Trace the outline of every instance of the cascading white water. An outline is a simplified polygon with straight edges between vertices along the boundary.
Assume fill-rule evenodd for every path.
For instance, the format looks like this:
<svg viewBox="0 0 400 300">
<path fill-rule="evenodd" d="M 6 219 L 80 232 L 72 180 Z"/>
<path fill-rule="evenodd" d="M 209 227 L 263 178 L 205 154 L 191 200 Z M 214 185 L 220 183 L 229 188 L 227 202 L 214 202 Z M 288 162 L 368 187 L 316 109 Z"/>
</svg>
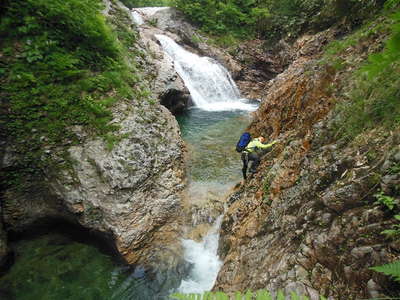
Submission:
<svg viewBox="0 0 400 300">
<path fill-rule="evenodd" d="M 214 284 L 220 268 L 223 262 L 219 258 L 217 253 L 219 236 L 219 231 L 222 220 L 222 216 L 217 218 L 217 219 L 212 228 L 200 243 L 192 240 L 187 239 L 183 240 L 184 252 L 184 259 L 193 265 L 189 275 L 190 278 L 182 280 L 180 287 L 178 288 L 178 292 L 187 294 L 192 293 L 200 293 L 211 290 Z"/>
<path fill-rule="evenodd" d="M 240 93 L 229 73 L 225 68 L 214 60 L 208 57 L 202 57 L 187 51 L 174 42 L 172 39 L 164 35 L 155 35 L 160 42 L 165 52 L 170 55 L 174 62 L 176 71 L 180 75 L 191 94 L 194 104 L 201 109 L 211 111 L 234 110 L 255 110 L 257 106 L 253 104 L 247 103 L 245 99 L 240 98 Z"/>
<path fill-rule="evenodd" d="M 224 67 L 214 60 L 208 57 L 200 57 L 183 49 L 170 38 L 164 35 L 156 35 L 167 55 L 169 55 L 174 62 L 175 69 L 184 82 L 190 93 L 195 106 L 202 110 L 211 111 L 221 111 L 232 110 L 253 111 L 257 108 L 257 104 L 248 103 L 249 101 L 240 97 L 240 93 L 229 73 Z M 221 215 L 214 224 L 212 228 L 200 243 L 189 239 L 182 240 L 184 251 L 184 259 L 191 264 L 191 268 L 189 276 L 182 281 L 177 291 L 184 294 L 197 293 L 201 293 L 211 290 L 215 282 L 222 263 L 218 256 L 218 252 L 219 231 L 222 220 Z"/>
</svg>

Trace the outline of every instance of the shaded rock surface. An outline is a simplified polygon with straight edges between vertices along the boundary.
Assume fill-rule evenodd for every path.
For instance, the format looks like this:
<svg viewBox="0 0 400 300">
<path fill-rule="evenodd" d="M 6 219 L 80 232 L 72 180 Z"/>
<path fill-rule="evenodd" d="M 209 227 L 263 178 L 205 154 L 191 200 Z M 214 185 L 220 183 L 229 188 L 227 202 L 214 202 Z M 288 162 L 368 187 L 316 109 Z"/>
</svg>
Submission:
<svg viewBox="0 0 400 300">
<path fill-rule="evenodd" d="M 155 247 L 167 247 L 172 244 L 174 249 L 179 233 L 180 194 L 184 188 L 183 145 L 180 141 L 179 130 L 176 122 L 167 109 L 157 104 L 131 103 L 119 103 L 114 113 L 114 121 L 121 125 L 120 134 L 125 137 L 109 152 L 101 138 L 94 139 L 82 131 L 82 144 L 68 148 L 71 161 L 71 168 L 63 169 L 45 169 L 46 189 L 41 183 L 36 190 L 33 186 L 28 195 L 12 191 L 5 192 L 4 211 L 4 221 L 10 230 L 22 230 L 37 220 L 45 218 L 65 218 L 79 223 L 85 227 L 108 234 L 115 239 L 116 246 L 129 263 L 146 263 Z M 62 159 L 54 154 L 54 159 L 62 163 Z"/>
<path fill-rule="evenodd" d="M 55 218 L 77 223 L 91 230 L 101 233 L 114 242 L 117 249 L 128 263 L 139 263 L 160 268 L 176 263 L 180 258 L 180 216 L 182 195 L 185 185 L 184 147 L 176 120 L 164 106 L 147 99 L 133 99 L 119 102 L 112 108 L 113 123 L 120 125 L 118 134 L 119 140 L 115 141 L 111 151 L 104 138 L 98 137 L 79 126 L 72 128 L 79 140 L 77 146 L 67 141 L 58 150 L 51 146 L 44 150 L 43 161 L 50 161 L 54 162 L 41 170 L 43 176 L 32 182 L 26 190 L 11 188 L 4 191 L 2 201 L 3 217 L 7 230 L 22 231 L 40 221 Z M 1 167 L 5 170 L 12 170 L 14 158 L 12 143 L 8 142 L 1 154 Z M 107 2 L 105 13 L 111 18 L 122 17 L 121 10 L 130 12 L 116 1 Z M 160 81 L 163 76 L 172 76 L 169 69 L 161 70 L 150 63 L 145 70 L 156 75 Z M 145 54 L 137 57 L 142 65 L 151 60 L 151 49 L 144 44 L 142 50 L 146 50 Z M 5 248 L 2 227 L 0 227 L 0 257 Z M 162 82 L 155 94 L 168 91 L 167 82 Z M 143 81 L 148 80 L 148 74 L 143 74 Z"/>
<path fill-rule="evenodd" d="M 7 237 L 6 233 L 3 227 L 3 223 L 1 221 L 0 224 L 0 268 L 5 264 L 5 260 L 7 256 L 8 252 Z M 2 212 L 1 205 L 0 207 L 0 213 Z"/>
<path fill-rule="evenodd" d="M 400 252 L 395 243 L 380 233 L 397 223 L 392 213 L 382 205 L 377 204 L 373 193 L 379 189 L 389 191 L 396 187 L 399 173 L 389 177 L 386 170 L 395 164 L 400 142 L 400 133 L 377 129 L 365 132 L 352 141 L 337 140 L 335 129 L 340 122 L 340 115 L 331 111 L 334 102 L 343 101 L 336 89 L 351 89 L 351 83 L 341 80 L 351 67 L 339 72 L 327 64 L 319 63 L 321 46 L 334 38 L 337 33 L 329 30 L 313 36 L 302 37 L 295 44 L 297 55 L 285 71 L 264 86 L 269 92 L 264 98 L 249 129 L 255 136 L 260 134 L 279 141 L 272 151 L 267 154 L 255 175 L 237 188 L 229 198 L 229 206 L 222 224 L 220 246 L 219 251 L 224 261 L 214 289 L 230 292 L 249 289 L 255 290 L 260 289 L 294 291 L 317 300 L 321 294 L 331 299 L 356 299 L 398 294 L 398 287 L 387 277 L 373 271 L 369 267 L 383 264 L 400 258 Z M 373 36 L 363 43 L 366 47 L 350 46 L 344 59 L 358 58 L 360 62 L 380 47 L 383 36 Z"/>
</svg>

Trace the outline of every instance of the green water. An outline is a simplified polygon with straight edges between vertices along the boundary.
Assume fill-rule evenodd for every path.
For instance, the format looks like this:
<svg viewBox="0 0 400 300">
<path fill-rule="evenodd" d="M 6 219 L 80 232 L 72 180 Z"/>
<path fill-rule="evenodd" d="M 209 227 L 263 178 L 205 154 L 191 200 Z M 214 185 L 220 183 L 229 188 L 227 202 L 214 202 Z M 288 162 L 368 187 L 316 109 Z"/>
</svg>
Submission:
<svg viewBox="0 0 400 300">
<path fill-rule="evenodd" d="M 6 274 L 0 278 L 0 299 L 42 300 L 49 299 L 94 299 L 98 300 L 105 299 L 157 299 L 156 295 L 160 293 L 155 284 L 145 277 L 145 272 L 139 268 L 133 269 L 120 264 L 109 254 L 100 251 L 98 247 L 77 241 L 64 234 L 50 233 L 36 238 L 21 240 L 13 246 L 16 257 L 16 262 Z"/>
<path fill-rule="evenodd" d="M 193 108 L 185 114 L 177 118 L 181 128 L 182 137 L 188 145 L 189 155 L 189 176 L 192 181 L 207 182 L 215 182 L 219 184 L 231 183 L 240 179 L 241 173 L 241 164 L 240 155 L 236 152 L 235 147 L 238 139 L 250 121 L 248 112 L 229 111 L 221 112 L 210 112 Z"/>
<path fill-rule="evenodd" d="M 72 234 L 48 233 L 40 236 L 20 240 L 12 244 L 15 255 L 15 262 L 8 272 L 0 278 L 0 299 L 36 300 L 57 299 L 93 299 L 98 300 L 105 299 L 118 300 L 139 299 L 143 300 L 166 299 L 172 290 L 178 286 L 185 273 L 182 269 L 171 270 L 166 273 L 154 273 L 150 274 L 139 267 L 129 268 L 118 263 L 111 254 L 100 250 L 99 245 L 87 244 L 84 238 L 76 239 Z M 234 150 L 238 138 L 249 122 L 248 114 L 233 112 L 207 112 L 196 109 L 191 109 L 185 114 L 177 118 L 182 130 L 182 136 L 188 145 L 190 156 L 190 188 L 196 196 L 202 192 L 219 194 L 226 191 L 228 187 L 238 181 L 241 175 L 240 155 Z"/>
</svg>

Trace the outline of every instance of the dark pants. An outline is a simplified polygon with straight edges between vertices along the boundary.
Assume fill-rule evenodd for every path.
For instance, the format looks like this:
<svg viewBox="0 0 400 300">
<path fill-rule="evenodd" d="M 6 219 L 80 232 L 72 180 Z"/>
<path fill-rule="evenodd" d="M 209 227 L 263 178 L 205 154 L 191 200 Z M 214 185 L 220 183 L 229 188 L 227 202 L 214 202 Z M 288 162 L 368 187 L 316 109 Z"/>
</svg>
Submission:
<svg viewBox="0 0 400 300">
<path fill-rule="evenodd" d="M 260 163 L 261 155 L 255 152 L 250 153 L 246 152 L 242 152 L 241 158 L 243 163 L 242 174 L 243 172 L 243 178 L 246 179 L 247 179 L 247 170 L 249 161 L 252 161 L 252 164 L 249 171 L 251 173 L 255 173 L 257 168 Z"/>
</svg>

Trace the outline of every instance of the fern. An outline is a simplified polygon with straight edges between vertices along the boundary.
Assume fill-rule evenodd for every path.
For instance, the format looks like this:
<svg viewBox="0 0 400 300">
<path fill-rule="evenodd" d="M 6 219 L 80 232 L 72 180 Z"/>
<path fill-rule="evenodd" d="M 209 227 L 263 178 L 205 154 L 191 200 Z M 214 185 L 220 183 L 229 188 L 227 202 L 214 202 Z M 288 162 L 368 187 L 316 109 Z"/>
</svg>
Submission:
<svg viewBox="0 0 400 300">
<path fill-rule="evenodd" d="M 385 3 L 385 8 L 389 9 L 392 8 L 393 8 L 400 4 L 400 0 L 387 0 Z"/>
<path fill-rule="evenodd" d="M 393 277 L 395 281 L 400 282 L 400 260 L 397 260 L 397 261 L 387 264 L 381 266 L 377 266 L 370 268 L 370 269 L 384 274 Z"/>
</svg>

